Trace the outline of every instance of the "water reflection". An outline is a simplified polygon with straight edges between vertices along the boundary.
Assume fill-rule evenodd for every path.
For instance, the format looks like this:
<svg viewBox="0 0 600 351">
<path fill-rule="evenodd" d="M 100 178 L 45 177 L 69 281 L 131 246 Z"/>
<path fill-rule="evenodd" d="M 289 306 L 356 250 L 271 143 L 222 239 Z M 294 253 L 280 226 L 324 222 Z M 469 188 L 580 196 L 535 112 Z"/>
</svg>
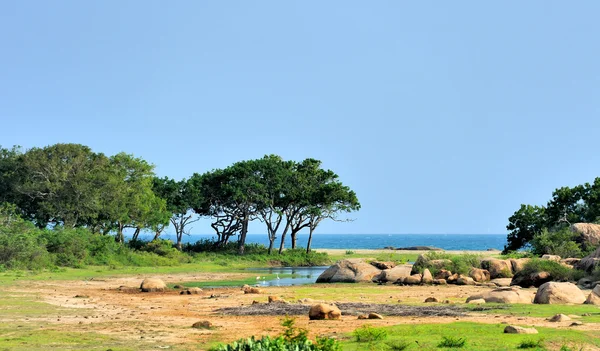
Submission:
<svg viewBox="0 0 600 351">
<path fill-rule="evenodd" d="M 316 266 L 314 267 L 281 267 L 259 268 L 249 268 L 248 271 L 256 272 L 257 276 L 257 284 L 261 286 L 287 286 L 309 284 L 313 284 L 321 273 L 326 270 L 330 266 Z"/>
</svg>

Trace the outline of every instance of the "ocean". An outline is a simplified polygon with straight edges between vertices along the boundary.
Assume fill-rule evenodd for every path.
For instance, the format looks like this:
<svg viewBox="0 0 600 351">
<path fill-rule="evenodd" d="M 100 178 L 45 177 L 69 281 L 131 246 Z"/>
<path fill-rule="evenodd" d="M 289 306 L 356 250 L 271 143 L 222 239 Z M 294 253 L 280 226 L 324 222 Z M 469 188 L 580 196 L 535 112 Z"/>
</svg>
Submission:
<svg viewBox="0 0 600 351">
<path fill-rule="evenodd" d="M 380 249 L 387 247 L 432 246 L 447 250 L 480 250 L 495 249 L 502 250 L 506 242 L 507 234 L 314 234 L 311 247 L 315 249 Z M 248 234 L 246 243 L 257 243 L 268 246 L 268 239 L 266 234 Z M 184 235 L 183 242 L 193 242 L 203 239 L 210 239 L 215 237 L 214 235 L 200 234 Z M 298 239 L 298 246 L 306 247 L 308 234 L 299 234 Z M 176 235 L 168 234 L 163 234 L 161 238 L 174 240 Z M 288 235 L 285 245 L 286 249 L 292 246 Z M 152 239 L 151 235 L 145 236 L 141 235 L 141 239 L 148 240 Z M 279 247 L 279 240 L 276 240 L 276 247 Z"/>
</svg>

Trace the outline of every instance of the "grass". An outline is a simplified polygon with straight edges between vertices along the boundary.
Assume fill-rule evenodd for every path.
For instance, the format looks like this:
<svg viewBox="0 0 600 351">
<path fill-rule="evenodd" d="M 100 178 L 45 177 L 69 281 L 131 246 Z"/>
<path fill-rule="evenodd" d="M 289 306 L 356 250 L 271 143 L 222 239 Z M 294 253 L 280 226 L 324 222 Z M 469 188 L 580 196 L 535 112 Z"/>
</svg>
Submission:
<svg viewBox="0 0 600 351">
<path fill-rule="evenodd" d="M 528 349 L 545 350 L 545 345 L 544 347 L 543 339 L 533 340 L 535 339 L 528 339 L 523 341 L 516 347 L 519 349 Z"/>
<path fill-rule="evenodd" d="M 525 316 L 534 317 L 549 318 L 560 313 L 568 315 L 575 315 L 582 317 L 576 319 L 580 321 L 592 323 L 600 323 L 600 307 L 592 305 L 564 305 L 542 304 L 516 304 L 512 305 L 500 304 L 485 304 L 485 308 L 492 308 L 491 310 L 484 311 L 484 313 L 503 315 Z M 468 305 L 465 307 L 477 310 L 477 306 Z"/>
<path fill-rule="evenodd" d="M 454 322 L 456 323 L 440 324 L 398 325 L 384 328 L 388 333 L 388 344 L 393 343 L 401 344 L 406 343 L 411 344 L 404 349 L 424 350 L 439 350 L 438 345 L 451 335 L 455 338 L 460 338 L 468 335 L 468 342 L 460 349 L 465 350 L 490 351 L 501 351 L 516 350 L 521 343 L 531 339 L 531 335 L 503 334 L 504 324 L 482 324 L 470 322 Z M 571 347 L 591 346 L 600 347 L 600 331 L 586 331 L 546 328 L 536 328 L 539 332 L 540 338 L 544 338 L 544 343 L 553 349 L 557 349 L 564 345 Z M 357 342 L 354 338 L 348 336 L 342 343 L 344 351 L 368 350 L 364 343 Z"/>
<path fill-rule="evenodd" d="M 465 346 L 466 344 L 466 338 L 462 338 L 449 336 L 443 336 L 441 341 L 440 342 L 437 346 L 439 348 L 461 348 Z"/>
<path fill-rule="evenodd" d="M 366 324 L 359 328 L 358 328 L 353 332 L 354 340 L 359 343 L 368 342 L 380 341 L 386 339 L 388 335 L 387 329 L 373 327 L 367 324 Z"/>
</svg>

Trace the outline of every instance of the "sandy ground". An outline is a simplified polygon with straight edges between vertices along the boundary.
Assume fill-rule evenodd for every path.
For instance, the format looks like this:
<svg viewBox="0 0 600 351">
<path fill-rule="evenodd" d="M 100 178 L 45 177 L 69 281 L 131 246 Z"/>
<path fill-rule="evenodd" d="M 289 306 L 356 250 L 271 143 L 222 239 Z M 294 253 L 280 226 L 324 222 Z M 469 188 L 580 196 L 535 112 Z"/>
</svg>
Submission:
<svg viewBox="0 0 600 351">
<path fill-rule="evenodd" d="M 14 292 L 34 294 L 47 303 L 76 310 L 63 316 L 51 315 L 36 319 L 51 328 L 67 328 L 72 331 L 91 331 L 130 340 L 137 340 L 148 349 L 167 348 L 182 350 L 207 349 L 212 341 L 230 341 L 253 335 L 277 334 L 281 331 L 280 322 L 282 317 L 270 316 L 227 316 L 218 314 L 214 311 L 221 307 L 247 305 L 255 300 L 266 304 L 268 295 L 280 296 L 294 303 L 297 287 L 267 287 L 264 294 L 245 294 L 238 288 L 205 289 L 200 295 L 180 295 L 178 289 L 162 293 L 143 293 L 136 291 L 119 291 L 120 286 L 139 287 L 144 275 L 126 277 L 86 281 L 57 281 L 29 282 L 11 287 Z M 541 318 L 519 317 L 504 315 L 473 315 L 465 317 L 387 317 L 383 320 L 359 320 L 354 316 L 345 316 L 339 321 L 309 321 L 307 316 L 298 316 L 297 325 L 309 330 L 311 336 L 318 335 L 334 336 L 349 332 L 366 323 L 382 326 L 409 323 L 448 323 L 457 320 L 491 323 L 507 322 L 517 324 L 566 328 L 569 323 L 550 323 Z M 351 297 L 340 296 L 337 301 L 354 301 L 379 303 L 422 302 L 426 297 L 434 296 L 441 300 L 450 299 L 457 301 L 490 288 L 471 286 L 378 286 L 369 284 L 364 286 L 371 290 L 376 287 L 376 293 L 369 292 Z M 175 274 L 153 276 L 170 283 L 214 280 L 239 279 L 241 274 L 211 273 Z M 191 329 L 192 323 L 206 319 L 217 327 L 212 330 Z M 589 324 L 580 328 L 597 328 L 600 326 Z M 335 288 L 330 285 L 322 285 L 316 289 Z M 0 320 L 9 322 L 11 318 L 0 316 Z M 77 294 L 85 297 L 75 298 Z"/>
</svg>

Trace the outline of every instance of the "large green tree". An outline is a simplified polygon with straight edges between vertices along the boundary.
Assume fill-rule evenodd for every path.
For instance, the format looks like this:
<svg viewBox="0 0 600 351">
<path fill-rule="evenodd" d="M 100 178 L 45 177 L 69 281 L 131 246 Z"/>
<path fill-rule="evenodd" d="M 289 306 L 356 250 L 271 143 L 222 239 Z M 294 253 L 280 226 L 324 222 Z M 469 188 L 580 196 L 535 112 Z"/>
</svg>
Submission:
<svg viewBox="0 0 600 351">
<path fill-rule="evenodd" d="M 186 180 L 177 181 L 167 177 L 161 178 L 155 177 L 153 183 L 153 189 L 155 194 L 166 201 L 166 209 L 171 214 L 170 221 L 174 228 L 176 233 L 176 246 L 180 251 L 182 248 L 182 239 L 184 234 L 189 235 L 189 225 L 201 219 L 192 212 L 192 208 L 201 206 L 201 194 L 198 190 L 194 188 L 194 183 Z M 159 228 L 164 229 L 164 226 Z"/>
<path fill-rule="evenodd" d="M 536 234 L 540 233 L 546 226 L 547 221 L 546 218 L 545 207 L 541 206 L 534 206 L 522 204 L 519 210 L 516 211 L 509 219 L 509 223 L 506 229 L 510 231 L 507 238 L 507 244 L 504 249 L 504 253 L 511 251 L 517 250 L 528 244 L 533 239 Z"/>
</svg>

